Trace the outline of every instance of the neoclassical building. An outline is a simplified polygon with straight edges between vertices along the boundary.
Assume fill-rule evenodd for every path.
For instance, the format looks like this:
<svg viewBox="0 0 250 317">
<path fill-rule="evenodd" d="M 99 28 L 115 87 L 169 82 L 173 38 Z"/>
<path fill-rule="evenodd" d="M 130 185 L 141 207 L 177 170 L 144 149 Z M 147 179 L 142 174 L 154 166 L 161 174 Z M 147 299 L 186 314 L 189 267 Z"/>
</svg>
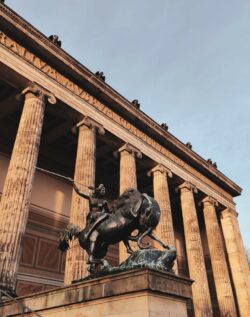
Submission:
<svg viewBox="0 0 250 317">
<path fill-rule="evenodd" d="M 75 194 L 67 177 L 74 178 L 81 190 L 102 183 L 106 184 L 108 198 L 111 202 L 128 187 L 134 187 L 155 197 L 160 204 L 162 216 L 157 232 L 160 238 L 177 249 L 176 274 L 188 277 L 194 281 L 192 285 L 193 310 L 196 317 L 201 316 L 250 316 L 249 271 L 239 226 L 234 198 L 241 194 L 241 188 L 218 170 L 215 163 L 204 159 L 194 152 L 190 143 L 184 144 L 169 132 L 166 125 L 159 125 L 142 111 L 137 101 L 130 102 L 106 83 L 104 75 L 100 72 L 94 74 L 64 51 L 56 37 L 46 37 L 0 1 L 0 189 L 1 193 L 0 214 L 0 289 L 19 296 L 58 287 L 80 278 L 86 274 L 86 255 L 75 242 L 65 257 L 57 249 L 59 231 L 70 222 L 84 227 L 89 202 Z M 127 256 L 124 247 L 116 245 L 109 249 L 108 260 L 113 264 L 117 264 Z"/>
</svg>

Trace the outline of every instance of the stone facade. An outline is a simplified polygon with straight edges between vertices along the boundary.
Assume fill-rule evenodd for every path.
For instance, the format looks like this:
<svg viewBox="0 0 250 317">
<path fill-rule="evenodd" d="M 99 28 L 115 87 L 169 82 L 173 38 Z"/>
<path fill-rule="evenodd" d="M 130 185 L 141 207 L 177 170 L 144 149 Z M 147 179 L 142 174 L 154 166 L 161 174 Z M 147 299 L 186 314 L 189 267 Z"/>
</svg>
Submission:
<svg viewBox="0 0 250 317">
<path fill-rule="evenodd" d="M 100 278 L 96 280 L 82 282 L 57 290 L 53 290 L 25 297 L 19 300 L 26 306 L 43 316 L 49 316 L 62 317 L 66 315 L 73 317 L 112 316 L 128 316 L 139 317 L 143 316 L 160 317 L 168 316 L 173 317 L 188 317 L 189 309 L 189 303 L 192 297 L 190 284 L 193 282 L 188 279 L 149 270 L 135 270 L 132 272 L 121 273 L 115 276 Z M 18 314 L 20 308 L 17 304 L 6 301 L 0 309 L 1 316 L 8 316 L 13 313 Z"/>
<path fill-rule="evenodd" d="M 250 316 L 249 273 L 233 198 L 241 194 L 241 189 L 216 168 L 203 159 L 107 85 L 12 11 L 4 4 L 0 2 L 0 67 L 1 74 L 0 85 L 0 187 L 2 194 L 0 208 L 2 220 L 0 224 L 0 288 L 11 293 L 25 294 L 48 289 L 66 284 L 87 274 L 86 255 L 74 241 L 66 257 L 56 250 L 58 233 L 69 221 L 84 227 L 89 203 L 72 191 L 72 184 L 64 178 L 72 177 L 82 191 L 103 182 L 107 187 L 109 201 L 113 200 L 128 187 L 137 188 L 154 196 L 161 207 L 162 219 L 157 229 L 157 233 L 161 239 L 177 248 L 177 262 L 174 269 L 177 273 L 186 275 L 195 281 L 192 286 L 193 310 L 196 317 L 202 316 Z M 124 246 L 111 246 L 108 258 L 113 265 L 125 259 L 126 253 Z M 44 172 L 36 172 L 37 165 L 53 172 L 55 176 L 49 176 Z M 22 96 L 17 103 L 15 96 L 22 91 Z M 56 174 L 66 176 L 59 179 Z"/>
</svg>

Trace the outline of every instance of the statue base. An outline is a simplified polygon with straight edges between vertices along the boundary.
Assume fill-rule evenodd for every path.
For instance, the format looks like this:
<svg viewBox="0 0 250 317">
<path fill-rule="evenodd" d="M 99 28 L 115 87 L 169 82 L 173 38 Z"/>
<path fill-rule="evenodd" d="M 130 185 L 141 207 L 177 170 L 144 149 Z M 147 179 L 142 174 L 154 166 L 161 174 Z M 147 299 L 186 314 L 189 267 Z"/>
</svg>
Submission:
<svg viewBox="0 0 250 317">
<path fill-rule="evenodd" d="M 67 316 L 74 317 L 102 317 L 106 316 L 123 317 L 127 316 L 132 317 L 142 317 L 146 316 L 155 317 L 187 317 L 192 300 L 191 289 L 192 280 L 171 274 L 149 269 L 137 269 L 130 271 L 124 272 L 81 282 L 68 286 L 23 297 L 16 298 L 26 306 L 43 316 L 63 317 Z M 16 315 L 21 312 L 18 304 L 7 300 L 0 305 L 0 316 Z"/>
</svg>

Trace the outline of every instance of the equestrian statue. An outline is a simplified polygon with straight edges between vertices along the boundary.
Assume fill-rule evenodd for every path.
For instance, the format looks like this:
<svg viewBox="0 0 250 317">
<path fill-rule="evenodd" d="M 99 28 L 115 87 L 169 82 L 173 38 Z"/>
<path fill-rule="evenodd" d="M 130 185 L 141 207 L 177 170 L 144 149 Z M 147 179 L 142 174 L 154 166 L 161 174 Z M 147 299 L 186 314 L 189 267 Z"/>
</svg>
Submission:
<svg viewBox="0 0 250 317">
<path fill-rule="evenodd" d="M 156 200 L 144 193 L 140 193 L 137 189 L 127 188 L 113 204 L 113 208 L 110 208 L 108 202 L 105 198 L 106 190 L 105 186 L 101 183 L 97 188 L 89 187 L 93 192 L 89 194 L 80 191 L 74 182 L 73 187 L 77 194 L 89 201 L 89 211 L 86 221 L 86 227 L 83 229 L 75 224 L 69 224 L 60 234 L 60 240 L 59 249 L 64 252 L 69 249 L 71 240 L 77 238 L 81 247 L 87 252 L 89 256 L 88 260 L 90 276 L 94 277 L 98 275 L 97 272 L 112 272 L 127 269 L 125 268 L 141 267 L 145 264 L 153 265 L 153 268 L 164 269 L 172 272 L 172 268 L 176 255 L 175 248 L 170 247 L 159 239 L 153 231 L 160 221 L 160 208 Z M 130 257 L 117 268 L 111 267 L 105 258 L 109 246 L 122 241 L 123 242 Z M 149 237 L 157 242 L 166 251 L 161 251 L 152 249 L 151 244 L 142 242 L 145 237 Z M 136 251 L 131 248 L 130 241 L 136 242 L 139 249 Z M 132 233 L 136 231 L 136 235 Z"/>
</svg>

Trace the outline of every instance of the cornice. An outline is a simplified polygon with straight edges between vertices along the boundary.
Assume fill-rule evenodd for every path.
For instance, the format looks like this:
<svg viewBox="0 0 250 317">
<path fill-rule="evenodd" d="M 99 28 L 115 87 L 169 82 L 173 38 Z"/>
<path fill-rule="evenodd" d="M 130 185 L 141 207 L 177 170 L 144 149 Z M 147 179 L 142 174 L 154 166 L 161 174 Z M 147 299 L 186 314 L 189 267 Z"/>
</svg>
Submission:
<svg viewBox="0 0 250 317">
<path fill-rule="evenodd" d="M 41 56 L 53 66 L 60 71 L 67 74 L 73 81 L 82 85 L 84 89 L 88 90 L 98 98 L 105 101 L 110 107 L 130 120 L 133 124 L 137 124 L 139 128 L 160 142 L 165 147 L 174 153 L 186 162 L 195 168 L 229 193 L 234 197 L 240 195 L 241 191 L 240 187 L 200 156 L 170 133 L 164 129 L 157 123 L 142 111 L 133 106 L 130 102 L 122 96 L 110 86 L 98 78 L 88 69 L 47 38 L 47 37 L 22 18 L 16 13 L 4 4 L 0 2 L 0 28 L 15 39 L 25 45 L 39 56 Z"/>
</svg>

